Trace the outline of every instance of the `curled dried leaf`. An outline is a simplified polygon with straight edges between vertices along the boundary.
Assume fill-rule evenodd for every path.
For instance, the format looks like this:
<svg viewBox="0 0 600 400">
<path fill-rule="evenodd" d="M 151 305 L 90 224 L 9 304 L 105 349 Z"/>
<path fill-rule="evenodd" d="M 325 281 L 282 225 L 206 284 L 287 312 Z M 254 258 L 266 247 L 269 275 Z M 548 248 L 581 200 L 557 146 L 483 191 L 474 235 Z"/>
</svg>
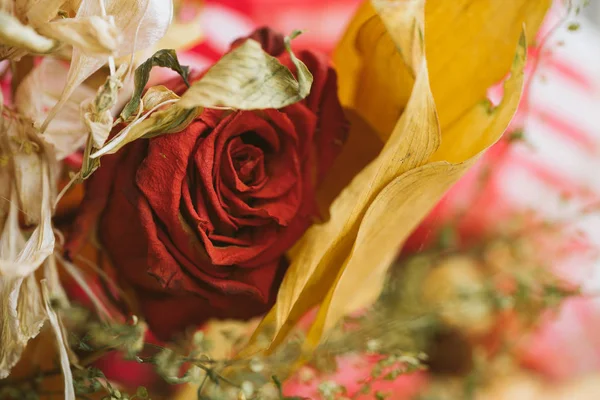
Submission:
<svg viewBox="0 0 600 400">
<path fill-rule="evenodd" d="M 135 71 L 134 82 L 134 92 L 131 99 L 124 108 L 121 114 L 123 120 L 127 120 L 133 115 L 137 113 L 139 108 L 142 93 L 148 82 L 152 68 L 156 66 L 165 67 L 169 68 L 178 73 L 183 79 L 187 86 L 189 86 L 188 80 L 189 70 L 189 66 L 181 66 L 177 57 L 175 50 L 169 49 L 162 49 L 157 52 L 140 65 Z"/>
<path fill-rule="evenodd" d="M 281 108 L 299 101 L 308 95 L 312 82 L 312 76 L 305 65 L 293 55 L 287 42 L 287 48 L 297 69 L 298 81 L 293 74 L 275 58 L 263 51 L 259 43 L 249 38 L 244 43 L 227 54 L 218 62 L 207 71 L 203 78 L 194 83 L 182 96 L 178 106 L 182 108 L 207 107 L 227 107 L 246 110 L 256 109 Z"/>
<path fill-rule="evenodd" d="M 515 38 L 510 51 L 503 48 L 502 57 L 508 56 L 512 63 L 511 77 L 505 83 L 504 98 L 497 108 L 484 107 L 485 92 L 479 102 L 471 103 L 461 95 L 471 96 L 472 92 L 453 91 L 454 103 L 450 107 L 445 101 L 445 88 L 449 84 L 436 75 L 454 54 L 450 49 L 459 48 L 463 59 L 481 67 L 459 76 L 468 87 L 470 80 L 492 84 L 494 72 L 485 68 L 490 43 L 471 40 L 468 47 L 450 35 L 444 36 L 447 41 L 445 58 L 421 52 L 421 61 L 415 65 L 415 81 L 405 108 L 391 131 L 385 131 L 381 120 L 373 119 L 376 105 L 388 98 L 389 87 L 381 84 L 387 77 L 379 75 L 382 71 L 406 68 L 412 59 L 381 57 L 368 62 L 386 67 L 368 69 L 375 84 L 351 95 L 346 104 L 357 114 L 369 122 L 386 142 L 380 154 L 357 175 L 331 205 L 331 217 L 325 224 L 312 226 L 291 252 L 292 262 L 279 291 L 276 304 L 254 335 L 253 344 L 245 353 L 251 353 L 259 348 L 257 338 L 274 328 L 270 349 L 275 349 L 284 339 L 301 317 L 315 306 L 321 305 L 308 333 L 304 348 L 309 354 L 329 330 L 346 314 L 371 304 L 379 295 L 389 266 L 409 234 L 449 188 L 458 180 L 486 149 L 500 137 L 516 110 L 522 89 L 526 48 L 524 36 L 518 37 L 524 20 L 539 22 L 550 4 L 526 7 L 530 2 L 522 0 L 512 5 L 508 17 L 493 25 L 493 36 L 505 43 L 507 35 Z M 440 18 L 434 26 L 426 22 L 444 10 L 459 8 L 458 4 L 439 1 L 428 1 L 424 17 L 413 19 L 416 26 L 425 19 L 425 49 L 436 48 L 437 32 L 457 32 L 475 26 L 484 31 L 488 22 L 487 13 L 497 5 L 492 1 L 473 2 L 478 4 L 478 13 L 458 13 L 468 20 Z M 352 54 L 359 59 L 359 63 L 338 63 L 338 70 L 343 79 L 360 83 L 365 70 L 357 66 L 362 64 L 361 55 L 347 51 L 343 47 L 361 44 L 361 35 L 370 35 L 373 31 L 351 25 L 349 33 L 354 39 L 342 41 L 338 54 Z M 371 47 L 384 43 L 387 49 L 397 51 L 390 34 L 397 32 L 408 35 L 395 43 L 414 43 L 414 28 L 395 31 L 385 29 Z M 470 104 L 470 108 L 451 124 L 440 125 L 438 115 L 459 104 Z M 370 5 L 365 5 L 356 17 L 366 27 L 384 23 Z M 511 66 L 510 61 L 505 67 L 504 75 Z M 365 106 L 360 97 L 372 103 Z M 416 45 L 414 54 L 420 54 Z M 470 3 L 474 1 L 466 0 L 459 3 Z"/>
</svg>

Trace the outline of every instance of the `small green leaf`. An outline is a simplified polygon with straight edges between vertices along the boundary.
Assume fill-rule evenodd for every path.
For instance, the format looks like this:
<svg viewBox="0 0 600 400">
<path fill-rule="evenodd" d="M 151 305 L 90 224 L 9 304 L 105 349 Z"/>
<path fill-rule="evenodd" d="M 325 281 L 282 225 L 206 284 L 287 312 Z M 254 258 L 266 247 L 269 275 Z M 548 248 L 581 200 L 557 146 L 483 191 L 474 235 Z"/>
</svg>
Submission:
<svg viewBox="0 0 600 400">
<path fill-rule="evenodd" d="M 175 50 L 169 49 L 163 49 L 158 51 L 151 57 L 143 63 L 136 69 L 134 79 L 134 92 L 131 99 L 126 105 L 121 113 L 122 120 L 127 120 L 138 111 L 142 94 L 145 87 L 148 82 L 151 69 L 156 66 L 165 67 L 169 68 L 178 73 L 189 88 L 188 75 L 189 77 L 189 67 L 180 65 Z"/>
</svg>

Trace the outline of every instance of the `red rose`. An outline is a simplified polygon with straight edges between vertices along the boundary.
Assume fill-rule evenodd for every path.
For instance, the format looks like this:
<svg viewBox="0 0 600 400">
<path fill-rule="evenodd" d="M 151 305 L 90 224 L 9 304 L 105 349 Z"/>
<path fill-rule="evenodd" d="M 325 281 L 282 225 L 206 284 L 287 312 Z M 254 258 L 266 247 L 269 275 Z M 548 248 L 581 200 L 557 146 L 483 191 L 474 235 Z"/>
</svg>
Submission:
<svg viewBox="0 0 600 400">
<path fill-rule="evenodd" d="M 279 110 L 239 111 L 207 110 L 182 132 L 134 142 L 115 155 L 102 157 L 102 167 L 87 181 L 85 196 L 66 248 L 67 256 L 76 252 L 98 218 L 97 236 L 119 275 L 135 289 L 142 312 L 154 333 L 161 338 L 167 338 L 173 333 L 211 318 L 248 318 L 266 312 L 272 304 L 287 263 L 284 254 L 318 217 L 315 191 L 346 138 L 347 123 L 337 97 L 336 75 L 325 56 L 308 51 L 296 54 L 312 72 L 314 80 L 310 95 L 303 101 Z M 293 71 L 294 67 L 283 45 L 283 37 L 261 28 L 250 37 L 262 43 L 264 49 Z M 184 86 L 167 85 L 177 92 L 184 91 Z"/>
</svg>

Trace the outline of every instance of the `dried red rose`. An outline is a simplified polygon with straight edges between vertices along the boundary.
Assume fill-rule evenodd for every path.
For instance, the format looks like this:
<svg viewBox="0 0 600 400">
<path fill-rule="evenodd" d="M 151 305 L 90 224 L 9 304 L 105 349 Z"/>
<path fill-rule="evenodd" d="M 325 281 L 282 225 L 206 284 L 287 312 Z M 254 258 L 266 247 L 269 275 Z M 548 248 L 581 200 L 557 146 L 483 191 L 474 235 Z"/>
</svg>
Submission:
<svg viewBox="0 0 600 400">
<path fill-rule="evenodd" d="M 103 157 L 101 168 L 88 180 L 85 197 L 66 248 L 68 256 L 76 252 L 98 217 L 97 235 L 119 275 L 135 289 L 142 311 L 152 330 L 162 339 L 190 325 L 196 325 L 210 318 L 248 318 L 266 312 L 272 304 L 286 265 L 284 254 L 317 218 L 315 191 L 346 138 L 347 123 L 337 97 L 336 75 L 325 56 L 309 51 L 302 51 L 297 54 L 315 77 L 310 95 L 303 101 L 279 110 L 241 111 L 205 110 L 185 131 L 134 142 L 115 155 Z M 267 29 L 261 29 L 250 37 L 262 43 L 264 49 L 293 71 L 295 70 L 288 53 L 284 52 L 283 37 Z"/>
</svg>

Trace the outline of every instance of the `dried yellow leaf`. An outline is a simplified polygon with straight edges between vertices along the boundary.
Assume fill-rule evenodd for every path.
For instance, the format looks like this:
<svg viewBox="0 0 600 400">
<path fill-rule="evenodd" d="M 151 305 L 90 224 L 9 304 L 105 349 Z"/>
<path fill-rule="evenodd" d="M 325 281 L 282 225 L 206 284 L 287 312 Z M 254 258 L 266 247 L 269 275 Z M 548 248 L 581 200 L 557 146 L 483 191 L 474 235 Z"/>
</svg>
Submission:
<svg viewBox="0 0 600 400">
<path fill-rule="evenodd" d="M 291 252 L 292 263 L 279 291 L 276 304 L 254 335 L 265 334 L 264 327 L 276 328 L 270 349 L 277 347 L 305 313 L 320 304 L 318 314 L 307 335 L 305 350 L 309 353 L 327 332 L 345 315 L 371 304 L 379 295 L 389 266 L 406 238 L 447 190 L 462 176 L 484 150 L 500 137 L 516 110 L 522 89 L 526 49 L 524 36 L 519 40 L 519 31 L 525 21 L 532 22 L 529 30 L 535 32 L 549 5 L 543 1 L 533 8 L 528 0 L 521 0 L 503 5 L 503 11 L 497 10 L 494 1 L 470 1 L 455 2 L 429 1 L 419 17 L 419 1 L 387 2 L 390 8 L 394 3 L 413 13 L 412 22 L 402 13 L 378 16 L 371 5 L 364 5 L 357 15 L 358 27 L 351 23 L 348 34 L 355 39 L 342 41 L 337 53 L 358 56 L 347 65 L 338 61 L 339 76 L 348 81 L 357 80 L 359 89 L 366 70 L 376 84 L 347 96 L 345 104 L 370 124 L 386 142 L 381 152 L 334 201 L 331 207 L 331 217 L 325 224 L 312 226 Z M 400 119 L 381 121 L 385 116 L 376 110 L 391 98 L 385 79 L 400 71 L 414 72 L 415 80 L 406 106 L 397 101 L 392 109 L 401 114 Z M 360 41 L 370 37 L 372 49 L 411 49 L 404 56 L 364 59 L 344 46 L 361 47 Z M 474 90 L 454 87 L 452 102 L 446 98 L 448 87 L 440 75 L 446 66 L 455 62 L 466 66 L 455 72 L 466 87 L 474 81 Z M 508 72 L 512 62 L 511 75 L 505 85 L 504 98 L 496 109 L 485 100 L 485 89 Z M 500 75 L 500 68 L 488 69 L 489 58 L 495 50 L 497 60 L 507 60 Z M 475 36 L 474 30 L 489 41 L 463 40 L 463 31 Z M 444 33 L 445 45 L 439 47 L 441 53 L 430 56 L 428 51 L 436 51 L 440 32 Z M 420 21 L 426 21 L 422 39 L 419 34 Z M 494 40 L 504 42 L 511 39 L 510 51 L 505 43 L 496 46 Z M 461 104 L 461 114 L 453 118 L 457 104 Z M 446 114 L 448 123 L 438 120 L 438 114 Z M 425 40 L 426 53 L 422 51 L 419 40 Z M 473 12 L 459 12 L 471 4 Z M 360 96 L 372 104 L 362 106 Z M 396 125 L 388 131 L 384 130 L 392 122 Z M 251 345 L 246 354 L 258 349 Z M 502 15 L 490 16 L 490 10 Z M 379 35 L 369 34 L 374 29 Z M 403 86 L 397 83 L 392 88 Z M 480 94 L 473 100 L 475 92 Z"/>
<path fill-rule="evenodd" d="M 408 101 L 414 81 L 414 76 L 404 61 L 396 45 L 387 31 L 386 26 L 369 1 L 365 1 L 350 24 L 346 33 L 333 54 L 338 75 L 340 100 L 344 106 L 353 110 L 372 127 L 383 142 L 389 136 Z M 367 95 L 376 93 L 377 101 L 373 101 L 373 95 Z M 350 136 L 361 135 L 351 131 Z"/>
<path fill-rule="evenodd" d="M 426 0 L 425 5 L 426 56 L 430 67 L 430 78 L 432 91 L 436 100 L 441 127 L 444 129 L 483 99 L 485 98 L 487 89 L 506 75 L 513 61 L 514 45 L 518 40 L 524 25 L 527 37 L 534 37 L 547 11 L 551 4 L 551 0 L 517 0 L 508 2 L 491 0 L 458 0 L 449 2 L 445 0 Z M 478 49 L 475 57 L 472 49 Z"/>
</svg>

